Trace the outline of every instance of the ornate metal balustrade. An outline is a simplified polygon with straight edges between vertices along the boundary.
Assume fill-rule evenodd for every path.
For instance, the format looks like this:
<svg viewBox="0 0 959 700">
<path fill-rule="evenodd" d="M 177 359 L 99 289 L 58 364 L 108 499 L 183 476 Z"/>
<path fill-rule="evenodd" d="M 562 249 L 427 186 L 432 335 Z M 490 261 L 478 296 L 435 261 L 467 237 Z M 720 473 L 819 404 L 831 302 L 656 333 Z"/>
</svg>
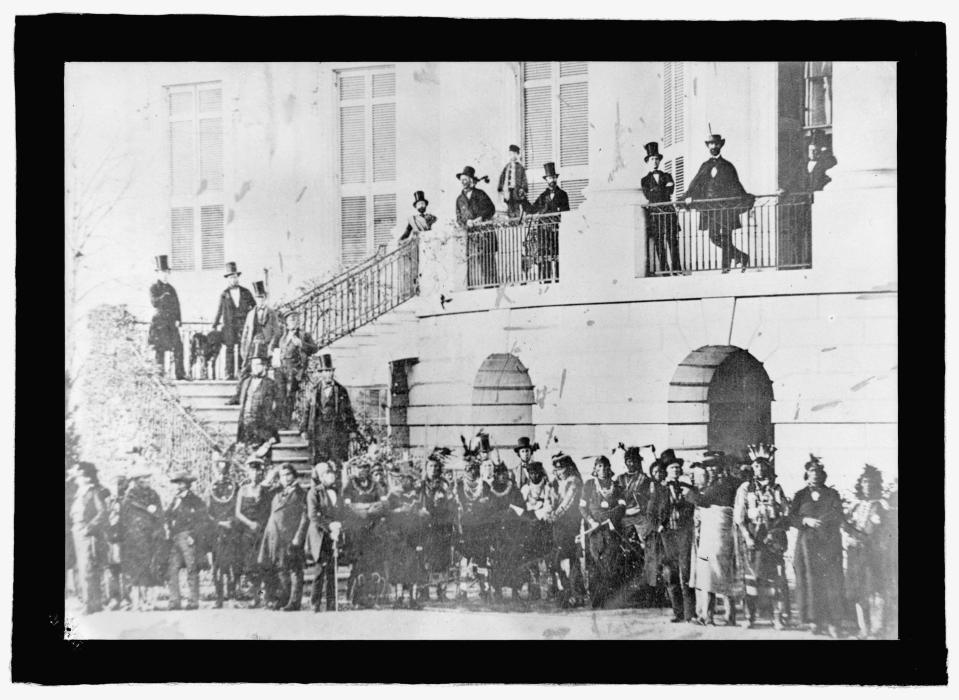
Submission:
<svg viewBox="0 0 959 700">
<path fill-rule="evenodd" d="M 560 214 L 529 215 L 518 221 L 489 222 L 466 230 L 467 268 L 467 289 L 542 282 L 554 282 L 559 280 L 559 242 Z"/>
<path fill-rule="evenodd" d="M 419 290 L 419 240 L 414 235 L 391 252 L 377 254 L 326 282 L 279 307 L 281 313 L 294 308 L 300 313 L 300 326 L 309 332 L 320 346 L 328 345 L 369 323 L 416 295 Z"/>
<path fill-rule="evenodd" d="M 757 195 L 753 203 L 739 199 L 694 200 L 688 207 L 683 203 L 646 205 L 647 217 L 647 276 L 662 276 L 712 270 L 727 271 L 735 266 L 745 270 L 749 268 L 775 268 L 782 269 L 807 268 L 811 266 L 812 195 L 808 192 L 788 195 Z"/>
</svg>

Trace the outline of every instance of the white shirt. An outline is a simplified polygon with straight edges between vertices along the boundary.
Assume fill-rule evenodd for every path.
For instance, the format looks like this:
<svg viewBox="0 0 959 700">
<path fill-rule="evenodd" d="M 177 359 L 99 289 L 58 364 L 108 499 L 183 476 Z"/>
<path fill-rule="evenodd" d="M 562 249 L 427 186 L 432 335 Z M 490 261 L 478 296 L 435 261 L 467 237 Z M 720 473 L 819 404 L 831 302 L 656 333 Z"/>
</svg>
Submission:
<svg viewBox="0 0 959 700">
<path fill-rule="evenodd" d="M 237 285 L 237 287 L 232 287 L 229 289 L 230 295 L 233 301 L 234 306 L 238 307 L 240 302 L 240 289 Z"/>
</svg>

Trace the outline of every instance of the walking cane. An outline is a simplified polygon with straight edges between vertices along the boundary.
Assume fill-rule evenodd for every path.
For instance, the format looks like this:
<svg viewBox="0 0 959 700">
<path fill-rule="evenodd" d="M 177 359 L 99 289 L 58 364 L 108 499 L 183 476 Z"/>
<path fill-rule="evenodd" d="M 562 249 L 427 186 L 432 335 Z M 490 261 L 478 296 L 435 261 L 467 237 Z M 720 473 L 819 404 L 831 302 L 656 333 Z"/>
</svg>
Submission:
<svg viewBox="0 0 959 700">
<path fill-rule="evenodd" d="M 333 573 L 332 571 L 334 586 L 334 611 L 338 613 L 338 600 L 339 596 L 338 579 L 338 536 L 333 542 Z"/>
</svg>

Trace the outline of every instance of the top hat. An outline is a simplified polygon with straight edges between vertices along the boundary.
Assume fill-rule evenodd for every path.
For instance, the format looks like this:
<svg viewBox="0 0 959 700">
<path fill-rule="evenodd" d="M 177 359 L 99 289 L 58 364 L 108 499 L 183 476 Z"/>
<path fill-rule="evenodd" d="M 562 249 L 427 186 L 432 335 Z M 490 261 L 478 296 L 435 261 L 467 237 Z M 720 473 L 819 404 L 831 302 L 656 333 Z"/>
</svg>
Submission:
<svg viewBox="0 0 959 700">
<path fill-rule="evenodd" d="M 475 174 L 475 169 L 471 166 L 466 165 L 461 172 L 456 175 L 457 180 L 464 175 L 466 175 L 475 181 L 479 180 L 478 179 Z"/>
<path fill-rule="evenodd" d="M 429 203 L 425 196 L 424 191 L 414 191 L 414 197 L 413 206 L 414 206 L 421 201 L 428 205 Z"/>
<path fill-rule="evenodd" d="M 267 292 L 263 281 L 253 281 L 253 292 L 254 296 L 267 296 Z"/>
<path fill-rule="evenodd" d="M 558 178 L 559 176 L 555 169 L 555 162 L 548 162 L 543 165 L 545 173 L 542 179 L 546 179 L 548 177 L 553 177 Z"/>
<path fill-rule="evenodd" d="M 155 255 L 155 261 L 156 271 L 161 272 L 169 272 L 170 270 L 168 263 L 168 255 Z"/>
<path fill-rule="evenodd" d="M 521 449 L 529 449 L 532 453 L 539 449 L 538 443 L 531 443 L 530 438 L 526 437 L 520 437 L 518 440 L 517 445 L 513 448 L 515 453 L 518 454 Z"/>
<path fill-rule="evenodd" d="M 196 477 L 191 475 L 186 472 L 179 472 L 170 477 L 170 481 L 174 483 L 182 482 L 185 483 L 192 483 L 196 481 Z"/>
<path fill-rule="evenodd" d="M 512 152 L 519 153 L 520 153 L 520 149 L 518 145 L 513 144 L 509 146 L 508 150 Z"/>
<path fill-rule="evenodd" d="M 332 361 L 332 357 L 329 353 L 325 353 L 317 356 L 317 370 L 333 370 L 334 368 Z"/>
<path fill-rule="evenodd" d="M 662 159 L 662 155 L 659 151 L 659 147 L 657 142 L 649 142 L 644 145 L 644 150 L 645 148 L 647 154 L 644 159 L 644 162 L 648 162 L 649 159 L 657 157 Z"/>
<path fill-rule="evenodd" d="M 672 448 L 668 448 L 661 453 L 657 461 L 661 465 L 665 468 L 670 466 L 672 464 L 678 464 L 681 468 L 685 462 L 683 458 L 677 458 L 673 449 Z"/>
<path fill-rule="evenodd" d="M 234 275 L 240 276 L 238 275 L 242 274 L 237 270 L 237 266 L 235 262 L 227 262 L 225 266 L 226 273 L 225 271 L 224 277 L 228 277 Z"/>
<path fill-rule="evenodd" d="M 704 143 L 707 145 L 711 143 L 716 143 L 722 146 L 725 144 L 725 139 L 722 138 L 720 134 L 710 134 Z"/>
</svg>

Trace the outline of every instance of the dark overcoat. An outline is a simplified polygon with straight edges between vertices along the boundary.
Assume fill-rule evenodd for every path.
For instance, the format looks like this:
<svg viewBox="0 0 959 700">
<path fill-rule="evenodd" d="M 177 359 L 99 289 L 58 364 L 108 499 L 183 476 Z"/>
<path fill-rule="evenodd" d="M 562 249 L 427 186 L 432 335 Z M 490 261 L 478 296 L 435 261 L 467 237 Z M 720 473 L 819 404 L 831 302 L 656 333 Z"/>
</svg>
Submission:
<svg viewBox="0 0 959 700">
<path fill-rule="evenodd" d="M 224 569 L 238 565 L 240 561 L 239 541 L 240 533 L 240 524 L 235 515 L 237 499 L 239 488 L 231 479 L 213 482 L 208 499 L 208 509 L 210 516 L 214 522 L 215 535 L 212 547 L 214 564 L 219 568 Z"/>
<path fill-rule="evenodd" d="M 276 487 L 273 491 L 269 518 L 265 527 L 258 559 L 259 565 L 281 569 L 302 565 L 303 545 L 308 525 L 306 492 L 295 482 L 290 488 Z M 300 542 L 298 546 L 294 546 L 294 541 Z"/>
<path fill-rule="evenodd" d="M 165 351 L 174 349 L 179 339 L 179 331 L 176 324 L 182 321 L 180 305 L 177 294 L 172 285 L 161 280 L 153 283 L 150 288 L 150 295 L 151 303 L 155 310 L 150 326 L 148 338 L 148 344 L 153 345 L 156 349 Z"/>
<path fill-rule="evenodd" d="M 159 585 L 157 554 L 163 534 L 163 521 L 164 513 L 159 495 L 151 488 L 141 488 L 134 485 L 127 490 L 120 509 L 121 548 L 123 553 L 122 568 L 124 575 L 128 577 L 130 585 L 139 586 L 150 586 Z"/>
<path fill-rule="evenodd" d="M 660 206 L 649 206 L 647 209 L 650 233 L 659 234 L 676 234 L 679 229 L 677 215 L 673 204 L 664 204 L 672 201 L 675 185 L 673 178 L 669 173 L 657 171 L 660 177 L 658 184 L 652 171 L 641 179 L 641 188 L 643 193 L 650 205 L 664 203 Z"/>
<path fill-rule="evenodd" d="M 843 613 L 843 554 L 841 529 L 844 519 L 841 497 L 835 489 L 826 486 L 819 488 L 817 499 L 809 487 L 803 488 L 794 495 L 790 512 L 790 519 L 798 531 L 793 559 L 796 577 L 796 596 L 800 617 L 803 622 L 840 624 Z M 803 519 L 809 517 L 822 521 L 822 526 L 817 529 L 803 525 Z"/>
<path fill-rule="evenodd" d="M 301 416 L 299 428 L 300 433 L 308 433 L 314 461 L 328 460 L 332 459 L 343 464 L 349 457 L 350 433 L 356 432 L 357 427 L 348 392 L 340 383 L 334 381 L 334 389 L 330 400 L 325 405 L 322 400 L 323 389 L 321 382 L 308 390 L 306 408 Z"/>
<path fill-rule="evenodd" d="M 252 444 L 261 444 L 272 437 L 279 441 L 279 427 L 278 415 L 282 408 L 280 402 L 280 390 L 275 381 L 267 377 L 262 377 L 256 390 L 252 392 L 248 390 L 254 377 L 248 377 L 242 381 L 240 393 L 240 410 L 237 433 L 237 441 Z M 247 403 L 252 414 L 252 420 L 247 420 Z"/>
<path fill-rule="evenodd" d="M 724 213 L 725 220 L 734 220 L 751 208 L 755 198 L 746 191 L 739 179 L 735 166 L 721 156 L 707 160 L 701 166 L 685 192 L 684 197 L 699 200 L 727 199 L 727 202 L 704 202 L 698 207 L 694 204 L 694 208 L 701 208 L 705 210 L 713 210 L 718 209 L 731 210 Z M 709 228 L 710 216 L 700 216 L 699 227 L 702 231 Z"/>
<path fill-rule="evenodd" d="M 539 214 L 551 214 L 570 211 L 570 207 L 567 193 L 558 187 L 551 191 L 548 187 L 539 196 L 534 203 L 532 207 L 534 213 Z M 551 192 L 553 196 L 550 197 Z"/>
<path fill-rule="evenodd" d="M 312 559 L 314 563 L 325 563 L 332 559 L 333 543 L 330 531 L 330 523 L 341 520 L 340 513 L 340 502 L 334 503 L 329 490 L 322 484 L 313 483 L 307 494 L 307 515 L 309 523 L 306 536 L 306 550 Z"/>
<path fill-rule="evenodd" d="M 484 191 L 474 187 L 472 191 L 472 195 L 468 198 L 462 190 L 457 198 L 456 203 L 457 221 L 459 225 L 465 227 L 468 220 L 470 220 L 480 217 L 483 221 L 487 221 L 492 218 L 495 212 L 495 206 L 490 198 Z"/>
<path fill-rule="evenodd" d="M 240 285 L 239 290 L 239 306 L 235 305 L 228 288 L 221 293 L 218 303 L 218 307 L 213 324 L 215 328 L 222 321 L 223 326 L 222 331 L 224 344 L 228 346 L 239 344 L 247 314 L 255 307 L 255 301 L 250 291 Z"/>
</svg>

